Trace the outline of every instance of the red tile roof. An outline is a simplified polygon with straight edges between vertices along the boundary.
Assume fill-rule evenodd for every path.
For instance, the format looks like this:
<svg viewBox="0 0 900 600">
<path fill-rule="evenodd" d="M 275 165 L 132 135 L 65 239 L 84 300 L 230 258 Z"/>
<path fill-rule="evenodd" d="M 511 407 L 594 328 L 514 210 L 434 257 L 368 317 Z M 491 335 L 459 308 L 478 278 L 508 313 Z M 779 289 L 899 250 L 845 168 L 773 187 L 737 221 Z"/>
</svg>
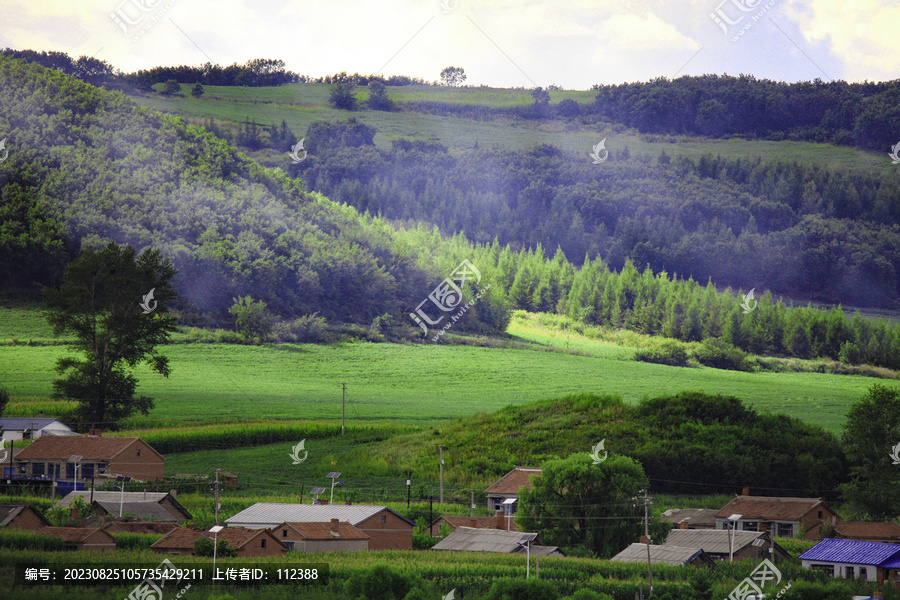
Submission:
<svg viewBox="0 0 900 600">
<path fill-rule="evenodd" d="M 216 534 L 196 529 L 178 528 L 174 529 L 152 545 L 151 548 L 170 549 L 185 549 L 192 550 L 196 541 L 202 537 L 206 537 L 210 539 L 220 541 L 224 540 L 235 549 L 239 549 L 248 542 L 260 535 L 266 535 L 270 533 L 265 529 L 249 529 L 241 527 L 226 527 Z"/>
<path fill-rule="evenodd" d="M 59 538 L 67 542 L 83 542 L 89 537 L 98 532 L 109 538 L 109 543 L 115 544 L 115 540 L 111 535 L 99 528 L 75 527 L 51 527 L 40 528 L 39 533 L 43 535 L 47 535 Z"/>
<path fill-rule="evenodd" d="M 821 507 L 828 508 L 821 498 L 790 498 L 747 496 L 737 496 L 724 507 L 713 515 L 718 519 L 726 518 L 733 514 L 740 514 L 742 520 L 761 520 L 798 521 L 812 510 Z"/>
<path fill-rule="evenodd" d="M 277 532 L 287 526 L 293 529 L 304 538 L 310 540 L 367 540 L 371 537 L 351 524 L 347 521 L 338 523 L 337 536 L 332 535 L 331 526 L 331 522 L 286 522 L 279 526 L 272 528 L 272 532 Z M 273 533 L 275 537 L 280 539 L 281 535 L 277 533 Z"/>
<path fill-rule="evenodd" d="M 50 526 L 50 523 L 34 505 L 29 503 L 21 504 L 0 504 L 0 526 L 7 525 L 12 522 L 18 517 L 27 511 L 32 511 L 40 520 L 46 526 Z"/>
<path fill-rule="evenodd" d="M 102 460 L 111 460 L 127 448 L 138 441 L 159 456 L 161 460 L 165 460 L 161 455 L 150 447 L 138 437 L 108 437 L 86 436 L 43 436 L 34 441 L 14 457 L 16 461 L 51 459 L 64 461 L 74 455 L 81 455 L 86 462 Z"/>
<path fill-rule="evenodd" d="M 542 472 L 540 468 L 515 467 L 514 469 L 505 475 L 485 490 L 486 493 L 512 495 L 517 494 L 522 487 L 526 487 L 531 488 L 532 484 L 528 478 L 533 475 L 538 475 Z"/>
<path fill-rule="evenodd" d="M 857 522 L 849 521 L 847 522 L 838 522 L 835 528 L 839 537 L 848 539 L 863 540 L 875 539 L 880 540 L 885 539 L 900 540 L 900 525 L 894 522 Z"/>
<path fill-rule="evenodd" d="M 435 520 L 435 524 L 439 529 L 440 521 L 445 521 L 454 527 L 467 527 L 481 529 L 485 528 L 490 529 L 498 529 L 507 530 L 507 521 L 509 525 L 509 531 L 519 531 L 514 517 L 510 518 L 504 515 L 501 519 L 502 526 L 498 526 L 498 517 L 463 517 L 445 516 L 443 515 Z"/>
<path fill-rule="evenodd" d="M 113 521 L 102 525 L 103 529 L 113 534 L 118 533 L 157 534 L 165 534 L 179 527 L 177 523 L 171 522 L 127 521 Z"/>
</svg>

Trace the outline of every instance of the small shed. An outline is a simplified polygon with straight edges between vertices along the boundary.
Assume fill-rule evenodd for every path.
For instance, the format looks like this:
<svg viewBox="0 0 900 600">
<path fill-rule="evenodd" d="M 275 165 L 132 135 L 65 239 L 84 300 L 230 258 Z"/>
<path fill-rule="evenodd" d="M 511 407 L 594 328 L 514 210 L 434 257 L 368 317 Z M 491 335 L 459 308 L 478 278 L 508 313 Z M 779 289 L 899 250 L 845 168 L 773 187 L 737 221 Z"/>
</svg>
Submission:
<svg viewBox="0 0 900 600">
<path fill-rule="evenodd" d="M 102 528 L 74 527 L 45 527 L 38 533 L 59 538 L 64 541 L 66 550 L 110 551 L 116 549 L 116 539 Z"/>
<path fill-rule="evenodd" d="M 0 504 L 0 527 L 4 527 L 36 531 L 52 525 L 32 503 L 22 503 L 20 504 Z"/>
<path fill-rule="evenodd" d="M 286 522 L 273 528 L 271 533 L 291 550 L 303 552 L 353 551 L 365 551 L 369 549 L 369 536 L 365 533 L 346 521 L 342 522 L 335 518 L 328 522 Z"/>
<path fill-rule="evenodd" d="M 243 558 L 278 555 L 286 553 L 288 549 L 267 529 L 249 529 L 241 527 L 225 527 L 216 534 L 196 529 L 178 528 L 171 531 L 158 541 L 151 545 L 151 550 L 160 554 L 170 554 L 193 555 L 195 543 L 204 536 L 215 543 L 225 541 L 236 550 L 239 558 Z"/>
<path fill-rule="evenodd" d="M 478 529 L 466 527 L 459 527 L 436 544 L 430 550 L 440 551 L 444 550 L 455 551 L 476 551 L 506 553 L 525 553 L 529 551 L 523 544 L 524 540 L 534 536 L 530 546 L 530 553 L 542 556 L 564 556 L 566 555 L 555 546 L 544 546 L 539 535 L 520 532 L 511 532 L 494 529 Z"/>
<path fill-rule="evenodd" d="M 728 560 L 733 546 L 733 555 L 735 560 L 768 558 L 773 544 L 771 537 L 768 532 L 735 531 L 696 529 L 698 530 L 674 529 L 669 531 L 665 544 L 670 546 L 701 548 L 714 560 Z M 791 555 L 775 542 L 775 560 L 781 560 Z"/>
</svg>

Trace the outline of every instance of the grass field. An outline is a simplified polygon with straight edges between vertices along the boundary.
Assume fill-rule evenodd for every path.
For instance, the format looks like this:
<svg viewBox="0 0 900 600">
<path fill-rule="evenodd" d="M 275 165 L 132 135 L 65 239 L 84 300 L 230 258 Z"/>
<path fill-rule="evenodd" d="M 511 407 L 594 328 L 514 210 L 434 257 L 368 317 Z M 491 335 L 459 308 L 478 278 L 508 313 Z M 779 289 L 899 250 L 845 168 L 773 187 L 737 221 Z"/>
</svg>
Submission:
<svg viewBox="0 0 900 600">
<path fill-rule="evenodd" d="M 205 86 L 205 95 L 198 100 L 190 96 L 190 86 L 182 85 L 183 97 L 168 97 L 155 94 L 132 97 L 139 104 L 193 119 L 210 118 L 235 122 L 251 119 L 264 125 L 286 122 L 298 137 L 303 137 L 310 123 L 321 120 L 344 120 L 352 116 L 378 130 L 375 140 L 377 146 L 388 147 L 391 141 L 402 137 L 439 142 L 452 150 L 468 150 L 478 146 L 522 150 L 541 143 L 553 144 L 565 150 L 587 156 L 591 147 L 604 137 L 608 138 L 606 146 L 613 155 L 627 147 L 632 154 L 645 154 L 655 158 L 664 150 L 671 156 L 698 157 L 707 152 L 733 158 L 753 156 L 767 160 L 798 161 L 809 164 L 846 169 L 880 170 L 891 168 L 881 154 L 828 145 L 803 142 L 729 139 L 710 139 L 681 136 L 643 135 L 619 125 L 552 121 L 532 121 L 506 116 L 483 120 L 427 114 L 406 110 L 398 112 L 365 111 L 335 111 L 328 103 L 330 86 L 326 84 L 292 84 L 267 88 Z M 435 86 L 395 86 L 388 88 L 388 96 L 399 103 L 424 102 L 448 105 L 485 105 L 496 109 L 531 104 L 530 89 L 454 88 Z M 550 91 L 552 106 L 567 97 L 583 104 L 592 104 L 595 94 L 590 91 Z M 368 97 L 367 88 L 359 87 L 357 96 L 361 101 Z"/>
</svg>

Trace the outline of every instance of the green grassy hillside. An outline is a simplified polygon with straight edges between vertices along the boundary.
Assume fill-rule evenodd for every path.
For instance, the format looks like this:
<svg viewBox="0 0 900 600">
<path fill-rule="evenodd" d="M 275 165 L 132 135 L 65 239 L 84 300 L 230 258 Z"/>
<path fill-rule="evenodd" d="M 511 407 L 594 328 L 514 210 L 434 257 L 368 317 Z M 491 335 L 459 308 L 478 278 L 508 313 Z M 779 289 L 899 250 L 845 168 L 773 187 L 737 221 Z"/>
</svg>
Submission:
<svg viewBox="0 0 900 600">
<path fill-rule="evenodd" d="M 596 123 L 578 124 L 549 121 L 536 122 L 505 116 L 477 120 L 408 110 L 393 112 L 365 110 L 348 112 L 334 109 L 328 103 L 330 85 L 309 83 L 270 87 L 204 86 L 205 94 L 199 100 L 190 96 L 190 86 L 182 85 L 183 97 L 157 95 L 131 96 L 137 103 L 191 119 L 214 119 L 239 122 L 249 119 L 265 125 L 278 124 L 283 120 L 301 138 L 311 122 L 352 117 L 378 129 L 375 144 L 385 148 L 400 137 L 438 142 L 453 150 L 464 151 L 480 146 L 523 150 L 538 144 L 552 144 L 566 151 L 586 154 L 601 138 L 608 137 L 607 147 L 612 151 L 628 148 L 631 152 L 657 156 L 663 151 L 670 155 L 697 158 L 707 152 L 733 158 L 754 156 L 764 159 L 793 160 L 822 167 L 839 166 L 844 169 L 882 170 L 890 167 L 882 155 L 851 148 L 805 142 L 699 138 L 690 136 L 645 135 L 620 125 Z M 532 101 L 530 90 L 487 88 L 454 88 L 430 86 L 396 86 L 387 88 L 389 97 L 400 103 L 428 103 L 451 106 L 467 105 L 500 108 L 529 105 Z M 568 97 L 582 104 L 592 103 L 596 93 L 589 91 L 550 91 L 552 105 Z M 356 96 L 361 100 L 368 99 L 367 89 L 360 87 Z"/>
</svg>

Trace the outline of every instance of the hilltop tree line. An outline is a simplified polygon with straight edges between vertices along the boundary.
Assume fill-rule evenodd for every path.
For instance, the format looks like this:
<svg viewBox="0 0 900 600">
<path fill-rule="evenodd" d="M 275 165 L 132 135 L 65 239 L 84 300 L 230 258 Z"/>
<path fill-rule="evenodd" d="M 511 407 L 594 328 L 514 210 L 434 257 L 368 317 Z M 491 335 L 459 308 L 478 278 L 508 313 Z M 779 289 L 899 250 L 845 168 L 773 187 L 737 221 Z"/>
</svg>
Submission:
<svg viewBox="0 0 900 600">
<path fill-rule="evenodd" d="M 300 164 L 281 166 L 333 200 L 404 223 L 432 222 L 445 232 L 464 232 L 473 242 L 510 244 L 514 248 L 561 248 L 569 259 L 602 256 L 607 265 L 620 270 L 628 260 L 639 266 L 734 286 L 769 289 L 782 294 L 830 303 L 894 307 L 900 292 L 900 172 L 853 172 L 758 158 L 728 159 L 706 155 L 696 160 L 632 154 L 626 148 L 610 150 L 609 160 L 597 166 L 586 156 L 572 156 L 549 144 L 518 152 L 483 148 L 457 156 L 434 142 L 396 140 L 389 150 L 374 147 L 374 129 L 353 119 L 345 123 L 312 123 L 305 134 L 309 157 Z"/>
</svg>

